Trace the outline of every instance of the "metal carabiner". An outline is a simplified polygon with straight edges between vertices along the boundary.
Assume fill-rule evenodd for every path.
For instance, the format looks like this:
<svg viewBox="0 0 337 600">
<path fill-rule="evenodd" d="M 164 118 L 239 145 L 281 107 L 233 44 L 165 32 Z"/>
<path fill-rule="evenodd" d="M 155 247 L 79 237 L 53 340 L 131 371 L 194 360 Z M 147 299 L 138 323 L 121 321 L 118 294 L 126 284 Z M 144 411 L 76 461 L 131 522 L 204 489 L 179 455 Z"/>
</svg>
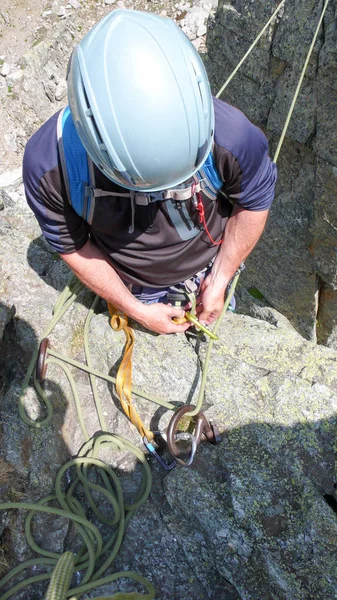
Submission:
<svg viewBox="0 0 337 600">
<path fill-rule="evenodd" d="M 168 464 L 163 459 L 157 452 L 154 446 L 151 442 L 150 443 L 145 435 L 143 438 L 143 442 L 148 451 L 154 456 L 159 463 L 165 470 L 169 471 L 176 467 L 178 461 L 174 458 L 172 462 Z"/>
<path fill-rule="evenodd" d="M 197 449 L 197 441 L 195 436 L 194 435 L 187 432 L 180 432 L 176 434 L 175 435 L 175 441 L 183 440 L 186 441 L 190 441 L 191 443 L 191 453 L 189 459 L 186 461 L 183 459 L 179 457 L 175 457 L 175 458 L 179 463 L 182 466 L 189 466 L 193 463 Z"/>
</svg>

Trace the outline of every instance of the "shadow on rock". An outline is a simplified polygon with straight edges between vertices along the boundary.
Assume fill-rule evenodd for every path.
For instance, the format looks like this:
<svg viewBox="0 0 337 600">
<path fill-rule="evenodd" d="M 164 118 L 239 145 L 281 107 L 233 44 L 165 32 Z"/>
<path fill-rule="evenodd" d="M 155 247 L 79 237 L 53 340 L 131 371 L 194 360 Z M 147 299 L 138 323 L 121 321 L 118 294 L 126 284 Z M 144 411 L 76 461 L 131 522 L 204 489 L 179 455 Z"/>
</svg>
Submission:
<svg viewBox="0 0 337 600">
<path fill-rule="evenodd" d="M 71 279 L 72 272 L 63 260 L 59 254 L 52 249 L 42 235 L 30 242 L 27 253 L 27 261 L 29 265 L 39 276 L 45 283 L 60 292 L 62 292 Z M 86 288 L 84 288 L 77 300 L 85 306 L 89 307 L 93 300 L 93 292 Z M 106 310 L 106 303 L 102 299 L 100 302 L 101 310 L 99 306 L 97 311 Z"/>
<path fill-rule="evenodd" d="M 223 410 L 223 422 L 229 421 L 230 401 L 235 401 L 235 416 L 218 446 L 202 443 L 191 468 L 179 468 L 164 474 L 156 461 L 151 461 L 153 484 L 151 496 L 129 522 L 124 541 L 113 564 L 113 570 L 133 570 L 150 579 L 156 588 L 156 600 L 249 600 L 297 598 L 315 598 L 319 600 L 334 598 L 337 581 L 336 555 L 337 545 L 335 446 L 337 427 L 335 386 L 316 382 L 313 386 L 308 379 L 295 379 L 275 369 L 268 393 L 264 387 L 264 396 L 255 397 L 270 370 L 260 368 L 257 379 L 249 369 L 251 379 L 247 379 L 247 356 L 241 365 L 235 358 L 233 366 L 240 379 L 231 387 L 225 378 L 224 357 L 227 368 L 231 371 L 231 360 L 222 349 L 217 411 Z M 83 441 L 73 400 L 65 397 L 67 389 L 58 371 L 50 370 L 45 386 L 55 411 L 51 423 L 40 431 L 24 425 L 18 416 L 17 405 L 21 381 L 36 339 L 28 324 L 12 316 L 9 309 L 9 319 L 4 329 L 1 368 L 8 381 L 2 403 L 2 444 L 5 469 L 15 468 L 7 477 L 13 477 L 13 485 L 4 489 L 4 496 L 13 500 L 24 494 L 27 501 L 36 501 L 52 491 L 54 479 L 59 468 L 69 458 L 70 436 Z M 58 553 L 68 549 L 78 552 L 80 543 L 75 528 L 63 519 L 35 516 L 34 534 L 41 545 Z M 8 568 L 33 555 L 26 543 L 23 528 L 24 515 L 20 512 L 5 515 L 2 522 L 3 542 L 8 549 L 7 558 Z M 133 501 L 141 476 L 139 465 L 121 453 L 111 456 L 103 452 L 101 458 L 114 468 L 129 503 Z M 109 524 L 99 524 L 90 505 L 84 498 L 83 488 L 79 488 L 76 498 L 84 507 L 84 512 L 98 527 L 105 543 L 111 535 Z M 45 596 L 46 583 L 41 583 L 15 595 L 16 600 L 34 600 Z M 115 515 L 104 494 L 92 490 L 101 512 L 109 518 Z M 30 387 L 26 400 L 27 409 L 41 415 Z M 287 401 L 301 407 L 303 417 L 290 418 Z M 85 398 L 84 420 L 89 426 L 91 417 L 90 399 Z M 99 593 L 109 596 L 120 588 L 108 583 Z M 62 480 L 63 490 L 70 490 L 70 470 Z M 133 583 L 122 583 L 123 592 L 134 590 Z M 99 474 L 91 472 L 92 484 L 101 483 Z M 119 434 L 123 423 L 114 422 L 114 433 Z M 152 428 L 158 421 L 159 407 L 152 417 Z M 263 417 L 263 408 L 271 407 L 270 418 Z M 271 328 L 265 324 L 261 346 Z M 242 399 L 234 398 L 242 382 Z M 249 412 L 249 406 L 254 400 L 255 412 Z M 86 597 L 93 598 L 98 594 L 94 590 Z M 307 360 L 301 345 L 301 360 Z M 332 360 L 329 353 L 326 359 L 329 366 Z M 231 348 L 236 339 L 231 335 Z"/>
<path fill-rule="evenodd" d="M 27 260 L 29 265 L 41 278 L 44 282 L 59 291 L 62 291 L 66 284 L 71 274 L 71 272 L 58 253 L 53 250 L 52 249 L 42 235 L 30 242 L 27 253 Z"/>
<path fill-rule="evenodd" d="M 0 432 L 1 446 L 0 469 L 0 494 L 1 502 L 35 502 L 51 492 L 57 470 L 69 457 L 69 452 L 62 435 L 62 429 L 68 404 L 61 388 L 56 382 L 49 382 L 47 394 L 52 396 L 53 419 L 50 424 L 43 428 L 30 427 L 21 420 L 19 413 L 19 402 L 23 381 L 34 350 L 38 342 L 35 334 L 29 323 L 15 315 L 15 310 L 0 303 L 0 315 L 8 314 L 0 343 L 0 381 L 1 423 Z M 20 511 L 1 512 L 0 528 L 1 540 L 0 563 L 0 574 L 2 575 L 15 565 L 35 555 L 27 543 L 24 530 L 25 514 Z M 61 518 L 48 516 L 44 520 L 38 514 L 34 519 L 34 539 L 48 551 L 62 552 L 64 540 L 69 525 Z M 32 387 L 29 386 L 24 396 L 24 405 L 32 421 L 39 420 L 45 417 L 45 411 Z M 16 599 L 44 597 L 35 593 L 27 596 L 26 591 L 15 595 Z"/>
<path fill-rule="evenodd" d="M 169 528 L 186 554 L 196 559 L 195 566 L 206 548 L 218 572 L 234 586 L 240 598 L 259 599 L 312 598 L 323 600 L 334 597 L 337 580 L 335 557 L 337 548 L 337 512 L 335 454 L 335 442 L 337 431 L 337 418 L 335 414 L 329 418 L 310 422 L 294 423 L 293 427 L 286 427 L 272 423 L 252 423 L 226 432 L 219 447 L 204 443 L 199 450 L 193 468 L 176 470 L 166 477 L 164 483 L 166 503 L 170 506 L 166 517 Z"/>
<path fill-rule="evenodd" d="M 6 392 L 9 386 L 16 380 L 22 379 L 24 372 L 28 366 L 33 348 L 37 346 L 37 339 L 34 331 L 28 322 L 16 316 L 15 305 L 9 306 L 0 301 L 0 399 Z"/>
</svg>

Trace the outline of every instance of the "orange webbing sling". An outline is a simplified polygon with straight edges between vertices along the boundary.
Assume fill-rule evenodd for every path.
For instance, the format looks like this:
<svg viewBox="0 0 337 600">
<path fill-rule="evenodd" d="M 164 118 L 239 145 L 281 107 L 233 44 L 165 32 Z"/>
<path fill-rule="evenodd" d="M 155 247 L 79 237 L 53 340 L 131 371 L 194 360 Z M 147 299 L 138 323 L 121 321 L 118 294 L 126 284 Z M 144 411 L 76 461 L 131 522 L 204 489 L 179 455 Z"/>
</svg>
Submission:
<svg viewBox="0 0 337 600">
<path fill-rule="evenodd" d="M 132 402 L 131 390 L 132 386 L 132 356 L 134 344 L 134 333 L 132 327 L 129 326 L 127 316 L 114 307 L 112 304 L 108 303 L 108 308 L 111 316 L 110 325 L 114 331 L 124 331 L 126 340 L 124 354 L 116 376 L 116 390 L 120 400 L 123 409 L 125 413 L 138 430 L 141 436 L 146 437 L 148 441 L 152 441 L 154 436 L 151 430 L 146 429 Z"/>
</svg>

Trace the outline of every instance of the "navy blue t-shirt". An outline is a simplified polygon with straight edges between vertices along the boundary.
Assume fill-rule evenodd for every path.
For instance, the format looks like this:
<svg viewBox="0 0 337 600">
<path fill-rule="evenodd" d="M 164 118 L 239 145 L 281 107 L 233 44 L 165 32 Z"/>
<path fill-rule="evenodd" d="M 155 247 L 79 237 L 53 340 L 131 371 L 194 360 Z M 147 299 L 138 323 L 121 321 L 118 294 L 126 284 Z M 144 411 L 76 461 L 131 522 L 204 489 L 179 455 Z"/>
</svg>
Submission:
<svg viewBox="0 0 337 600">
<path fill-rule="evenodd" d="M 57 142 L 57 113 L 39 129 L 28 142 L 23 159 L 23 176 L 27 200 L 38 220 L 43 234 L 53 248 L 61 254 L 78 251 L 90 239 L 97 245 L 125 281 L 148 286 L 166 286 L 181 282 L 204 268 L 216 254 L 217 250 L 203 228 L 194 238 L 186 240 L 181 239 L 171 219 L 165 202 L 158 202 L 145 206 L 136 206 L 134 216 L 128 199 L 108 196 L 96 200 L 94 215 L 90 224 L 81 218 L 70 205 L 65 189 Z M 260 129 L 252 124 L 242 112 L 222 101 L 214 99 L 215 119 L 215 129 L 213 155 L 223 186 L 215 202 L 202 195 L 207 226 L 214 240 L 220 240 L 234 202 L 248 210 L 260 211 L 269 209 L 273 200 L 276 177 L 276 166 L 269 157 L 266 137 Z M 96 187 L 109 191 L 126 191 L 107 178 L 95 167 Z M 197 224 L 199 216 L 191 199 L 185 202 L 186 210 Z M 131 220 L 135 221 L 134 228 L 130 228 Z"/>
</svg>

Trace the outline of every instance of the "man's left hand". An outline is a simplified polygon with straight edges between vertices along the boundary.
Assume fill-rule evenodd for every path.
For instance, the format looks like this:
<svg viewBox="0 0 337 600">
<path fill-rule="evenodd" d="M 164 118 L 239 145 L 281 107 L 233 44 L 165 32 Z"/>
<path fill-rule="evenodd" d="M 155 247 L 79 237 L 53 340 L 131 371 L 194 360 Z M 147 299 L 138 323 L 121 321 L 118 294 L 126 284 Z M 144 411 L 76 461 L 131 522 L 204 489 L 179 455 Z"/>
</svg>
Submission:
<svg viewBox="0 0 337 600">
<path fill-rule="evenodd" d="M 207 325 L 213 323 L 220 315 L 224 305 L 225 295 L 227 286 L 221 285 L 215 281 L 214 281 L 210 273 L 203 282 L 201 286 L 197 301 L 196 313 L 200 322 Z"/>
</svg>

